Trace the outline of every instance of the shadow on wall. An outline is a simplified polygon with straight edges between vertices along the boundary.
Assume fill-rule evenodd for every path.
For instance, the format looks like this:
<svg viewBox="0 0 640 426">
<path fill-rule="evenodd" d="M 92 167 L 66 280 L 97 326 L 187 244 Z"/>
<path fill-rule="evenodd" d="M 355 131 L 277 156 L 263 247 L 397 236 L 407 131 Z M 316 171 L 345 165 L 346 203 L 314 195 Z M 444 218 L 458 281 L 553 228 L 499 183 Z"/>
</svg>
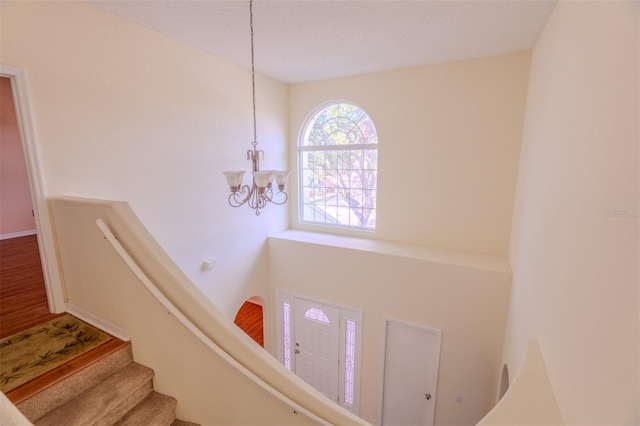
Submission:
<svg viewBox="0 0 640 426">
<path fill-rule="evenodd" d="M 245 302 L 238 311 L 235 318 L 234 323 L 262 347 L 264 347 L 264 339 L 263 326 L 264 322 L 263 317 L 263 299 L 257 296 L 253 296 Z"/>
<path fill-rule="evenodd" d="M 499 396 L 498 400 L 501 400 L 502 398 L 509 388 L 509 371 L 508 367 L 505 363 L 502 370 L 502 372 L 499 391 Z"/>
</svg>

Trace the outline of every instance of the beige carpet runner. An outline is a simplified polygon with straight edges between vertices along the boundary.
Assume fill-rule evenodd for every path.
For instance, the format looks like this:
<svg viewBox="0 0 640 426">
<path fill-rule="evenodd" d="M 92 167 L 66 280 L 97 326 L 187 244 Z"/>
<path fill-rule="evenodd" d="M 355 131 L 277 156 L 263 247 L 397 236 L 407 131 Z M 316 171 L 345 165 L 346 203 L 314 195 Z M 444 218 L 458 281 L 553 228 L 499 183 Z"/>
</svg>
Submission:
<svg viewBox="0 0 640 426">
<path fill-rule="evenodd" d="M 0 340 L 0 391 L 6 392 L 110 340 L 111 336 L 105 334 L 71 315 L 67 314 L 60 317 L 11 336 Z"/>
</svg>

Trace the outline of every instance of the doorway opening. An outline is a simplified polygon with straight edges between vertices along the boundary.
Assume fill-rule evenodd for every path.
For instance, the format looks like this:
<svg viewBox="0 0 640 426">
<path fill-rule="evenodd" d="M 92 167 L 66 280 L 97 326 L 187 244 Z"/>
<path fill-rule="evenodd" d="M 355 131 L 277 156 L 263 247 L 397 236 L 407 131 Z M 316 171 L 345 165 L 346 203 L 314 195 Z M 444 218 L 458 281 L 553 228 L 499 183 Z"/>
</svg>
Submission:
<svg viewBox="0 0 640 426">
<path fill-rule="evenodd" d="M 19 130 L 10 79 L 6 77 L 0 77 L 0 153 L 0 174 L 1 178 L 0 205 L 0 216 L 2 220 L 0 224 L 0 240 L 15 238 L 36 234 L 35 223 L 31 193 L 29 185 L 29 178 Z"/>
<path fill-rule="evenodd" d="M 51 318 L 43 273 L 37 233 L 27 167 L 10 78 L 0 75 L 0 218 L 0 297 L 0 337 L 4 337 L 27 329 Z"/>
<path fill-rule="evenodd" d="M 12 96 L 11 102 L 14 108 L 17 127 L 17 136 L 22 148 L 22 164 L 26 166 L 26 171 L 28 178 L 28 194 L 23 194 L 23 197 L 30 198 L 32 207 L 32 217 L 34 221 L 37 238 L 37 244 L 44 279 L 48 308 L 51 313 L 59 313 L 65 311 L 65 300 L 58 263 L 56 257 L 56 252 L 54 236 L 41 176 L 28 100 L 26 80 L 23 71 L 19 69 L 0 64 L 0 76 L 8 85 L 7 94 Z"/>
<path fill-rule="evenodd" d="M 245 301 L 237 313 L 234 322 L 241 329 L 257 343 L 264 348 L 264 324 L 263 299 L 257 296 L 255 296 Z"/>
</svg>

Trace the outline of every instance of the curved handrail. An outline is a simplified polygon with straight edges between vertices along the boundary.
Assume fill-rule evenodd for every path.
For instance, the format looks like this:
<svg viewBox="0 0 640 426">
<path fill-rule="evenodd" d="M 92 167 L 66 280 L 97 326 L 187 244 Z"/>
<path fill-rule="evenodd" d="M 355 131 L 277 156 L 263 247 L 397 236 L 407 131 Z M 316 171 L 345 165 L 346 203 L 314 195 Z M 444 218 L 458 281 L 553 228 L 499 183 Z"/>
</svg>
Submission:
<svg viewBox="0 0 640 426">
<path fill-rule="evenodd" d="M 197 338 L 236 369 L 274 397 L 288 405 L 295 411 L 321 424 L 368 425 L 366 421 L 326 398 L 283 366 L 270 354 L 265 351 L 252 350 L 247 340 L 243 340 L 239 332 L 225 323 L 226 317 L 207 299 L 202 297 L 193 284 L 171 260 L 149 233 L 126 202 L 114 202 L 109 205 L 111 211 L 105 218 L 95 222 L 105 237 L 128 266 L 157 300 Z"/>
<path fill-rule="evenodd" d="M 154 297 L 186 328 L 206 346 L 224 359 L 264 389 L 267 390 L 282 401 L 286 403 L 296 410 L 322 424 L 329 424 L 279 392 L 274 392 L 273 388 L 249 370 L 239 363 L 220 348 L 199 329 L 162 294 L 132 258 L 120 243 L 102 219 L 95 220 L 98 227 L 106 239 L 130 269 Z"/>
<path fill-rule="evenodd" d="M 476 426 L 518 425 L 523 426 L 529 425 L 534 426 L 548 425 L 559 426 L 564 424 L 561 414 L 550 383 L 542 354 L 537 340 L 533 339 L 528 342 L 527 349 L 523 363 L 518 374 L 507 391 L 496 405 Z"/>
</svg>

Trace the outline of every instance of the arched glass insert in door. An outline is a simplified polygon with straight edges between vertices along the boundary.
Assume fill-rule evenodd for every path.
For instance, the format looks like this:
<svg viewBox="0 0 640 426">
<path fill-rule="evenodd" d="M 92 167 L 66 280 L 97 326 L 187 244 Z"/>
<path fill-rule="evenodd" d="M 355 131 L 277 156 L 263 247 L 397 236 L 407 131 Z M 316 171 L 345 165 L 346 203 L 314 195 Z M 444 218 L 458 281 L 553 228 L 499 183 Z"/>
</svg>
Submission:
<svg viewBox="0 0 640 426">
<path fill-rule="evenodd" d="M 323 311 L 317 308 L 313 307 L 308 309 L 307 309 L 304 314 L 304 318 L 310 319 L 327 324 L 331 324 L 328 318 Z"/>
</svg>

